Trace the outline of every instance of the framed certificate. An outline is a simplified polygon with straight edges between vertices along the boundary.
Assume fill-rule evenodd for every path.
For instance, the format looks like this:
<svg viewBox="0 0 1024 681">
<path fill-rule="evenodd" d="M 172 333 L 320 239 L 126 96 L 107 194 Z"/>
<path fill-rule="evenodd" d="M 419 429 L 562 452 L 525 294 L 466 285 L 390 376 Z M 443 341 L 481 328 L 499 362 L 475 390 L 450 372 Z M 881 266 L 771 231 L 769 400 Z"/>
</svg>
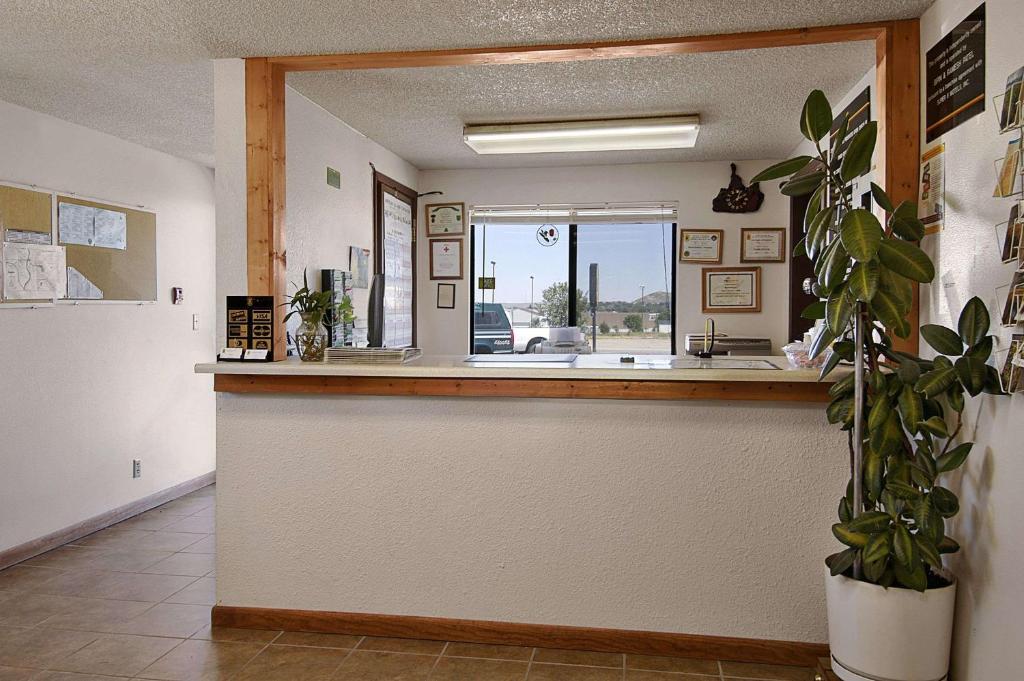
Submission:
<svg viewBox="0 0 1024 681">
<path fill-rule="evenodd" d="M 425 208 L 425 222 L 428 237 L 461 235 L 465 235 L 465 203 L 446 203 L 444 204 L 428 204 Z"/>
<path fill-rule="evenodd" d="M 746 268 L 728 267 L 702 268 L 702 313 L 749 313 L 761 311 L 761 267 Z"/>
<path fill-rule="evenodd" d="M 741 228 L 741 243 L 740 262 L 745 263 L 763 262 L 782 263 L 786 261 L 786 230 L 782 228 Z"/>
<path fill-rule="evenodd" d="M 438 239 L 429 241 L 430 276 L 431 280 L 459 280 L 463 278 L 462 239 Z"/>
<path fill-rule="evenodd" d="M 439 283 L 437 286 L 437 303 L 436 307 L 439 309 L 455 309 L 455 292 L 456 284 L 452 283 Z"/>
<path fill-rule="evenodd" d="M 679 262 L 685 262 L 719 264 L 722 262 L 722 245 L 724 238 L 724 230 L 717 230 L 681 229 L 680 243 Z"/>
</svg>

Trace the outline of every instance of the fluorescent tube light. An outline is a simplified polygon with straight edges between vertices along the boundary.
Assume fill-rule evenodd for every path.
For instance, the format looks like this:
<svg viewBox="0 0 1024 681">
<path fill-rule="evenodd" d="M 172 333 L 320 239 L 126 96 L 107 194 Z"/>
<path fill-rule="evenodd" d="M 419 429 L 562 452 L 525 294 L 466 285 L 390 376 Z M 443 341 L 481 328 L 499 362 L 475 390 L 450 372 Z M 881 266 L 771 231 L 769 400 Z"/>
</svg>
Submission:
<svg viewBox="0 0 1024 681">
<path fill-rule="evenodd" d="M 464 142 L 478 154 L 503 154 L 607 151 L 689 148 L 695 145 L 699 129 L 699 115 L 643 118 L 472 126 L 464 127 Z"/>
</svg>

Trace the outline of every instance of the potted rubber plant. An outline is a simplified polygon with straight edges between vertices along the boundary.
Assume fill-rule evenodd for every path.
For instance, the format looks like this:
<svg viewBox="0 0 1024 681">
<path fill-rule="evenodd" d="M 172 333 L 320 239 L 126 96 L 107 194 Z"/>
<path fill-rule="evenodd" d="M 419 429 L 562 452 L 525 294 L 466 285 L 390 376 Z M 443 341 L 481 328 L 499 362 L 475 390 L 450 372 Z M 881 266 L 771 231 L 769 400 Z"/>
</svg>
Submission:
<svg viewBox="0 0 1024 681">
<path fill-rule="evenodd" d="M 294 334 L 296 348 L 301 361 L 312 362 L 323 361 L 328 339 L 327 328 L 329 313 L 346 323 L 351 323 L 355 318 L 350 297 L 346 295 L 336 304 L 332 304 L 332 291 L 317 291 L 309 287 L 305 269 L 303 275 L 303 285 L 300 289 L 295 283 L 296 290 L 284 304 L 291 308 L 285 317 L 286 322 L 295 315 L 299 315 L 301 321 Z"/>
<path fill-rule="evenodd" d="M 816 90 L 809 95 L 801 113 L 800 131 L 816 148 L 815 156 L 800 156 L 771 166 L 752 180 L 758 182 L 787 178 L 781 193 L 790 196 L 810 196 L 804 220 L 805 236 L 795 247 L 794 257 L 810 257 L 816 277 L 811 288 L 820 300 L 803 311 L 804 318 L 820 321 L 810 349 L 811 358 L 827 353 L 819 378 L 831 376 L 843 362 L 854 367 L 831 385 L 827 419 L 848 434 L 851 478 L 838 503 L 838 520 L 831 529 L 842 549 L 826 558 L 826 592 L 833 671 L 845 681 L 915 681 L 947 678 L 957 580 L 943 565 L 943 555 L 958 551 L 958 542 L 946 534 L 946 523 L 959 512 L 958 496 L 943 484 L 943 477 L 965 463 L 973 443 L 960 441 L 966 395 L 1002 394 L 998 373 L 988 362 L 994 344 L 987 307 L 975 296 L 962 308 L 956 330 L 937 325 L 922 325 L 919 333 L 937 354 L 930 360 L 898 350 L 893 338 L 909 336 L 915 283 L 931 283 L 935 273 L 933 262 L 916 243 L 925 235 L 914 202 L 895 204 L 881 187 L 871 183 L 873 202 L 885 215 L 884 223 L 871 211 L 852 204 L 847 187 L 870 169 L 878 128 L 872 121 L 850 136 L 848 117 L 836 122 L 825 94 Z"/>
</svg>

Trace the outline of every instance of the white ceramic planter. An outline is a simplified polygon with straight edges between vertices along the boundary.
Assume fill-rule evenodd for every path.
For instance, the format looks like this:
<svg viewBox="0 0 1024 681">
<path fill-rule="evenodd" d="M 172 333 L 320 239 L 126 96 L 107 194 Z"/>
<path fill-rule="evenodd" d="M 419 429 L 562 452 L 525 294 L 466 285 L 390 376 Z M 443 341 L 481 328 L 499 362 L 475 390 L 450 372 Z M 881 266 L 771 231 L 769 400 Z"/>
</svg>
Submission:
<svg viewBox="0 0 1024 681">
<path fill-rule="evenodd" d="M 886 588 L 840 576 L 832 577 L 826 568 L 826 589 L 829 636 L 833 672 L 843 681 L 942 681 L 947 679 L 955 600 L 956 584 L 919 593 L 905 588 Z"/>
</svg>

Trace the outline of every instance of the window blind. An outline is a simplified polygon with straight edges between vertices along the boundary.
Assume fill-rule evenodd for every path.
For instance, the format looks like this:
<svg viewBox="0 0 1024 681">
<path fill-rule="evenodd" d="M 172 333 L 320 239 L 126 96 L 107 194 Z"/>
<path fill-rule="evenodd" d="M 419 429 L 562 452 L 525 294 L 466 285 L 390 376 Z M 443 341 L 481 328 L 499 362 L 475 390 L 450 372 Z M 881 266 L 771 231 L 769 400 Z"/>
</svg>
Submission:
<svg viewBox="0 0 1024 681">
<path fill-rule="evenodd" d="M 584 204 L 499 205 L 488 205 L 474 206 L 469 210 L 472 224 L 517 224 L 528 225 L 551 224 L 652 224 L 673 223 L 678 221 L 678 202 L 665 202 Z"/>
</svg>

